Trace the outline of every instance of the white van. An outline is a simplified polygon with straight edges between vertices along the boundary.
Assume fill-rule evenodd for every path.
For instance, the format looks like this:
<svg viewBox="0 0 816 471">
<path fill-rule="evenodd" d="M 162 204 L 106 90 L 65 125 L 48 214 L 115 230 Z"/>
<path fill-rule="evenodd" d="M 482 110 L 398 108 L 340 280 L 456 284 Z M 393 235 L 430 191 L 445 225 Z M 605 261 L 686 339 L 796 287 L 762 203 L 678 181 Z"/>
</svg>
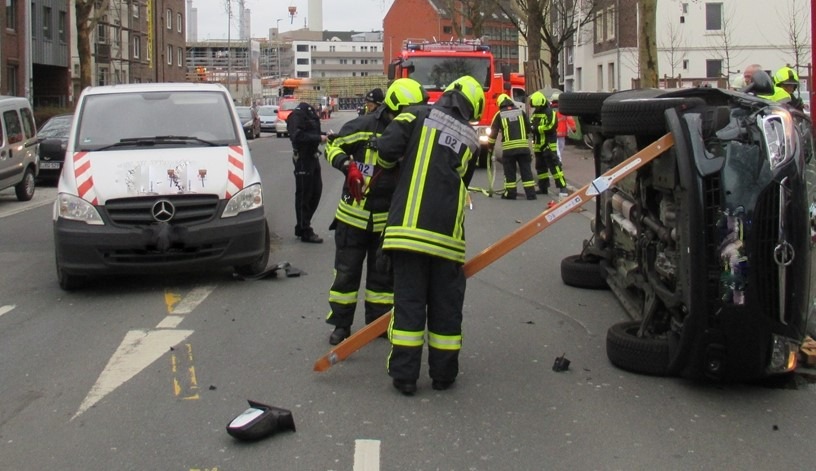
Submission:
<svg viewBox="0 0 816 471">
<path fill-rule="evenodd" d="M 228 91 L 221 84 L 181 83 L 156 83 L 90 87 L 83 91 L 77 104 L 53 213 L 56 266 L 60 288 L 68 290 L 80 287 L 89 277 L 106 274 L 163 274 L 171 272 L 190 272 L 228 267 L 245 276 L 265 270 L 269 255 L 269 231 L 264 212 L 261 179 L 252 159 L 240 121 Z"/>
<path fill-rule="evenodd" d="M 0 147 L 0 191 L 14 186 L 17 199 L 21 201 L 31 200 L 35 191 L 35 184 L 39 169 L 39 156 L 35 122 L 30 104 L 26 98 L 6 96 L 0 96 L 0 132 L 2 132 Z"/>
</svg>

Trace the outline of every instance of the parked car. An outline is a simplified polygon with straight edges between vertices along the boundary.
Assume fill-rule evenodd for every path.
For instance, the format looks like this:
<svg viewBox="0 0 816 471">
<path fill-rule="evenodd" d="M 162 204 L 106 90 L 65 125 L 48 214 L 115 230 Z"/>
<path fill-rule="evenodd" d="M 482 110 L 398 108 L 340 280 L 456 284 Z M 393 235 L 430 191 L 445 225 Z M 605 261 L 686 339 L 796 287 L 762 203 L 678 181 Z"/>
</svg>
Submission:
<svg viewBox="0 0 816 471">
<path fill-rule="evenodd" d="M 0 96 L 0 133 L 0 191 L 14 186 L 16 198 L 20 201 L 27 201 L 33 198 L 35 191 L 36 180 L 39 170 L 39 161 L 37 132 L 30 104 L 26 98 L 6 96 Z"/>
<path fill-rule="evenodd" d="M 57 179 L 60 174 L 64 160 L 69 135 L 73 119 L 73 113 L 54 116 L 44 123 L 38 132 L 38 136 L 40 143 L 39 151 L 40 155 L 40 166 L 39 179 Z"/>
<path fill-rule="evenodd" d="M 265 214 L 261 178 L 254 164 L 241 122 L 226 87 L 213 83 L 151 83 L 88 87 L 80 95 L 66 150 L 68 156 L 59 181 L 53 213 L 53 229 L 57 276 L 60 287 L 66 290 L 76 289 L 95 277 L 122 274 L 156 275 L 177 272 L 193 272 L 230 267 L 238 274 L 255 275 L 266 269 L 270 247 L 270 235 Z"/>
<path fill-rule="evenodd" d="M 291 98 L 289 99 L 283 99 L 279 102 L 278 119 L 275 125 L 275 131 L 278 138 L 288 135 L 286 120 L 293 109 L 294 110 L 300 102 L 297 99 Z"/>
<path fill-rule="evenodd" d="M 261 133 L 261 121 L 258 112 L 255 108 L 247 106 L 237 106 L 236 110 L 241 121 L 246 138 L 250 140 L 260 137 Z"/>
<path fill-rule="evenodd" d="M 565 93 L 560 96 L 561 111 L 578 117 L 593 136 L 595 165 L 598 177 L 668 132 L 674 143 L 654 160 L 597 196 L 591 238 L 585 242 L 583 252 L 563 259 L 560 271 L 564 284 L 586 288 L 610 288 L 633 320 L 613 325 L 607 332 L 606 346 L 608 359 L 619 368 L 639 373 L 727 381 L 743 381 L 790 373 L 796 368 L 800 346 L 806 336 L 812 303 L 811 278 L 812 249 L 808 208 L 815 192 L 812 129 L 809 116 L 745 93 L 712 88 L 691 88 L 676 90 L 634 90 L 615 93 Z M 754 79 L 756 93 L 766 93 L 772 88 L 769 76 Z"/>
<path fill-rule="evenodd" d="M 275 124 L 278 119 L 278 105 L 265 105 L 258 108 L 258 112 L 260 120 L 260 127 L 261 131 L 270 132 L 275 132 Z"/>
</svg>

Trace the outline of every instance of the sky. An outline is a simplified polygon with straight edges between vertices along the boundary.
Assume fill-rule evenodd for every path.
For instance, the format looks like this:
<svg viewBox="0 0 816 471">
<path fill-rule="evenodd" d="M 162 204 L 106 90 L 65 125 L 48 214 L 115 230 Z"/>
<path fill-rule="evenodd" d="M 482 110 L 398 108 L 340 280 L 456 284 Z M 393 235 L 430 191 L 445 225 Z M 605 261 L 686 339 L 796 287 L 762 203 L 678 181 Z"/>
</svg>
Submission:
<svg viewBox="0 0 816 471">
<path fill-rule="evenodd" d="M 365 32 L 374 30 L 381 31 L 383 18 L 394 0 L 323 0 L 323 30 Z M 281 32 L 304 28 L 304 21 L 308 20 L 308 0 L 244 0 L 245 7 L 251 10 L 251 36 L 257 38 L 267 37 L 269 29 L 279 24 Z M 198 41 L 210 39 L 226 39 L 228 27 L 226 0 L 193 0 L 193 8 L 198 9 Z M 237 8 L 239 0 L 232 0 L 232 17 L 230 37 L 236 38 L 238 34 Z M 295 18 L 289 18 L 288 6 L 298 7 Z M 277 19 L 282 19 L 278 24 Z"/>
</svg>

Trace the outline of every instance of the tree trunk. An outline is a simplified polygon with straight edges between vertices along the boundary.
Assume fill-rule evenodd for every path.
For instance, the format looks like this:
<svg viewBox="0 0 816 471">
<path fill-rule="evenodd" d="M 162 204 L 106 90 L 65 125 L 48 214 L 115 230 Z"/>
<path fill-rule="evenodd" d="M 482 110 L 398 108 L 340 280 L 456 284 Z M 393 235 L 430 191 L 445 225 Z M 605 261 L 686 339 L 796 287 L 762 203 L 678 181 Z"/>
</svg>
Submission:
<svg viewBox="0 0 816 471">
<path fill-rule="evenodd" d="M 657 0 L 639 0 L 638 5 L 638 14 L 640 21 L 638 36 L 638 55 L 640 75 L 640 88 L 654 88 L 658 86 L 658 61 L 656 39 L 656 20 Z"/>
<path fill-rule="evenodd" d="M 539 0 L 528 0 L 526 13 L 528 22 L 527 34 L 528 60 L 531 62 L 535 61 L 541 65 L 541 54 L 542 42 L 541 33 L 543 26 L 541 19 L 541 15 L 542 7 Z M 528 95 L 535 91 L 539 88 L 544 87 L 542 83 L 540 87 L 533 81 L 527 81 L 526 86 Z"/>
<path fill-rule="evenodd" d="M 76 1 L 76 19 L 77 44 L 80 67 L 80 91 L 91 85 L 92 78 L 91 69 L 90 20 L 91 13 L 93 6 L 93 2 L 84 2 Z"/>
</svg>

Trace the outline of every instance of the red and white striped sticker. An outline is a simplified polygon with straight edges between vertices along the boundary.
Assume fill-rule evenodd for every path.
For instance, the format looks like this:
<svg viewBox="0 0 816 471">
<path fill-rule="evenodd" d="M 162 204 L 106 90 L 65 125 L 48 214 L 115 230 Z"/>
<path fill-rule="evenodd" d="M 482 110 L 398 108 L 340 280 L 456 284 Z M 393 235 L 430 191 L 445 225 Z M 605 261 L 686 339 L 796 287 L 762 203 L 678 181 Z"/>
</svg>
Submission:
<svg viewBox="0 0 816 471">
<path fill-rule="evenodd" d="M 89 202 L 94 205 L 98 204 L 97 196 L 95 192 L 92 172 L 91 171 L 91 161 L 88 152 L 78 152 L 73 155 L 75 177 L 78 194 L 81 198 Z"/>
<path fill-rule="evenodd" d="M 228 180 L 226 192 L 226 198 L 228 199 L 244 188 L 244 161 L 243 148 L 240 146 L 230 146 L 228 156 Z"/>
</svg>

